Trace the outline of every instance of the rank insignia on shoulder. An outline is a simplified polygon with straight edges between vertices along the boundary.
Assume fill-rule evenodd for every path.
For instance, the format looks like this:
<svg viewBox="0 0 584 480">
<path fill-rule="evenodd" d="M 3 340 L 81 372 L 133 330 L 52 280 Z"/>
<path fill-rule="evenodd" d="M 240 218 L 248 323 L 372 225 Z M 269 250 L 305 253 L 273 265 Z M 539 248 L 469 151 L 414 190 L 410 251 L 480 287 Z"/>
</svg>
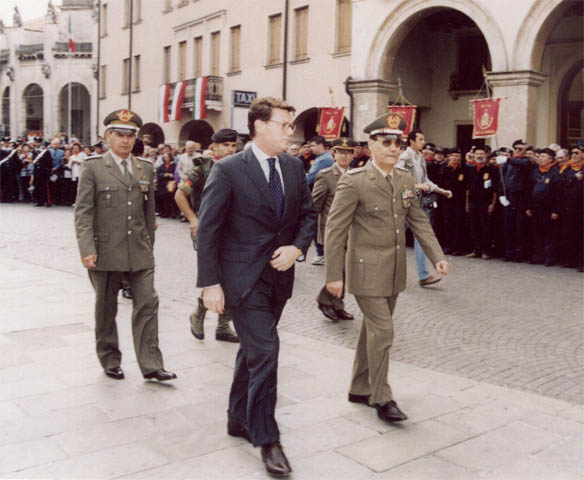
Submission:
<svg viewBox="0 0 584 480">
<path fill-rule="evenodd" d="M 393 167 L 403 172 L 407 172 L 409 171 L 405 168 L 397 166 Z"/>
<path fill-rule="evenodd" d="M 350 175 L 355 175 L 353 174 L 359 173 L 365 171 L 365 167 L 359 167 L 351 169 L 346 172 L 347 173 Z"/>
</svg>

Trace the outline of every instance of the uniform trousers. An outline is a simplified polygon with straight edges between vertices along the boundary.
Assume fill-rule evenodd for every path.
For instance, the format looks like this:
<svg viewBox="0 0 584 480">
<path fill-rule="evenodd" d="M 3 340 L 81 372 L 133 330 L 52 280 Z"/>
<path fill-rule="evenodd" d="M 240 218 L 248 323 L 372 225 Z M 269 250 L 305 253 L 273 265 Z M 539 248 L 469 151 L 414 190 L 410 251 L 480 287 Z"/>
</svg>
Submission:
<svg viewBox="0 0 584 480">
<path fill-rule="evenodd" d="M 251 439 L 254 446 L 271 444 L 279 441 L 280 435 L 275 418 L 275 411 L 277 396 L 277 375 L 279 344 L 277 325 L 288 298 L 279 296 L 276 277 L 278 273 L 268 265 L 265 269 L 251 292 L 240 305 L 230 307 L 234 325 L 240 340 L 240 344 L 236 359 L 234 375 L 230 393 L 228 415 L 230 420 L 248 425 Z"/>
<path fill-rule="evenodd" d="M 465 252 L 464 241 L 464 224 L 466 215 L 464 202 L 460 200 L 446 199 L 444 202 L 444 211 L 445 245 L 445 249 L 448 253 L 452 253 L 456 252 L 461 253 Z"/>
<path fill-rule="evenodd" d="M 517 192 L 507 193 L 507 198 L 510 202 L 510 206 L 504 207 L 504 230 L 505 258 L 512 260 L 523 260 L 524 254 L 524 243 L 526 239 L 526 216 L 525 212 L 528 204 L 527 198 L 523 193 Z"/>
<path fill-rule="evenodd" d="M 393 321 L 393 315 L 398 295 L 387 297 L 377 297 L 354 295 L 363 314 L 363 320 L 357 345 L 349 393 L 359 395 L 370 395 L 369 402 L 372 406 L 376 404 L 382 405 L 393 399 L 391 387 L 388 382 L 389 352 L 392 345 L 394 336 Z"/>
<path fill-rule="evenodd" d="M 115 367 L 120 365 L 122 355 L 118 345 L 118 337 L 116 321 L 118 306 L 117 297 L 124 278 L 131 286 L 133 307 L 132 314 L 132 328 L 134 348 L 139 366 L 143 375 L 164 368 L 162 355 L 158 345 L 158 297 L 154 287 L 154 269 L 146 269 L 141 271 L 126 272 L 88 270 L 90 280 L 96 294 L 95 311 L 95 325 L 96 347 L 98 358 L 104 369 Z"/>
<path fill-rule="evenodd" d="M 40 174 L 38 173 L 34 175 L 33 184 L 35 188 L 33 193 L 36 204 L 40 205 L 49 204 L 51 203 L 50 199 L 49 190 L 49 177 L 45 174 Z"/>
<path fill-rule="evenodd" d="M 555 236 L 556 225 L 559 223 L 551 219 L 551 210 L 543 208 L 533 208 L 531 221 L 532 249 L 531 261 L 534 263 L 547 263 L 551 264 L 555 261 L 553 247 L 553 240 Z"/>
<path fill-rule="evenodd" d="M 489 222 L 489 213 L 488 215 L 489 202 L 474 202 L 469 204 L 469 217 L 473 248 L 473 252 L 476 254 L 486 254 L 490 251 Z"/>
</svg>

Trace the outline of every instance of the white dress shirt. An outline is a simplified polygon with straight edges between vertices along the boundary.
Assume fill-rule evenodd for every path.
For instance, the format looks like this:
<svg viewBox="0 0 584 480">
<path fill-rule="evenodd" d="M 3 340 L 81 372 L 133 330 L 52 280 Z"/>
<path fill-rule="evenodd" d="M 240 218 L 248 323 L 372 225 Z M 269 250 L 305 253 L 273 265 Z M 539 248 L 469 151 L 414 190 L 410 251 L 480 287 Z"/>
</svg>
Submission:
<svg viewBox="0 0 584 480">
<path fill-rule="evenodd" d="M 123 161 L 123 159 L 114 154 L 110 149 L 110 153 L 112 157 L 116 163 L 123 175 L 124 171 L 124 167 L 121 162 Z M 126 160 L 127 166 L 127 168 L 131 175 L 133 174 L 133 168 L 131 160 L 131 155 L 129 155 Z"/>
<path fill-rule="evenodd" d="M 269 185 L 270 170 L 269 165 L 268 158 L 275 158 L 275 168 L 279 175 L 283 192 L 285 193 L 283 177 L 280 165 L 279 158 L 276 156 L 270 156 L 264 152 L 252 141 L 251 147 L 254 154 L 257 159 L 264 174 Z"/>
<path fill-rule="evenodd" d="M 392 178 L 393 178 L 393 169 L 388 172 L 386 172 L 379 167 L 375 161 L 375 159 L 372 159 L 371 161 L 373 165 L 382 175 L 385 179 L 388 175 Z"/>
</svg>

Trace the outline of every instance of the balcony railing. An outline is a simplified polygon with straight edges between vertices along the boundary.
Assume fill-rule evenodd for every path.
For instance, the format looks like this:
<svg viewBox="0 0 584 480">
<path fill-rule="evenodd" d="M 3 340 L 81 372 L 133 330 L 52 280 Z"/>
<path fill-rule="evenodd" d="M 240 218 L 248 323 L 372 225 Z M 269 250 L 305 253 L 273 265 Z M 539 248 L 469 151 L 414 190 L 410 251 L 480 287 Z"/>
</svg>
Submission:
<svg viewBox="0 0 584 480">
<path fill-rule="evenodd" d="M 29 44 L 27 45 L 19 45 L 16 47 L 15 54 L 19 60 L 29 60 L 44 59 L 44 44 Z"/>
<path fill-rule="evenodd" d="M 0 51 L 0 65 L 4 65 L 8 63 L 9 61 L 9 55 L 10 53 L 8 49 L 3 49 L 1 50 Z"/>
<path fill-rule="evenodd" d="M 223 101 L 223 78 L 218 76 L 207 76 L 207 85 L 205 99 L 207 105 L 220 105 Z M 184 98 L 183 108 L 192 108 L 193 104 L 193 99 L 195 95 L 196 82 L 197 78 L 188 80 Z M 176 84 L 172 84 L 171 90 L 175 89 Z"/>
<path fill-rule="evenodd" d="M 72 57 L 83 57 L 87 58 L 92 56 L 93 46 L 93 42 L 75 42 L 75 52 L 70 53 Z M 54 57 L 59 58 L 64 58 L 69 56 L 69 42 L 55 42 L 55 43 L 52 49 Z"/>
</svg>

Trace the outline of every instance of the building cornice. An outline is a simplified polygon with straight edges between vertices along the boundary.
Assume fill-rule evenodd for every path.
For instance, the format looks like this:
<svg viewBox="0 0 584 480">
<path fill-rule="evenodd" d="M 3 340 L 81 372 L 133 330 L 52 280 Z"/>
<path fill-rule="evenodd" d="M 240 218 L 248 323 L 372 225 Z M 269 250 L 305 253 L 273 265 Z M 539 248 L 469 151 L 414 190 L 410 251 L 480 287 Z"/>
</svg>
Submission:
<svg viewBox="0 0 584 480">
<path fill-rule="evenodd" d="M 176 33 L 180 31 L 202 23 L 221 17 L 226 15 L 227 10 L 224 9 L 217 11 L 207 15 L 178 25 L 173 28 L 174 32 Z"/>
<path fill-rule="evenodd" d="M 492 72 L 488 72 L 486 78 L 489 84 L 494 87 L 509 86 L 519 86 L 523 85 L 532 86 L 539 86 L 543 84 L 549 75 L 543 73 L 530 70 L 524 70 L 520 71 L 512 71 Z"/>
<path fill-rule="evenodd" d="M 390 93 L 396 90 L 398 83 L 382 79 L 370 79 L 368 80 L 350 80 L 348 89 L 353 93 Z"/>
</svg>

